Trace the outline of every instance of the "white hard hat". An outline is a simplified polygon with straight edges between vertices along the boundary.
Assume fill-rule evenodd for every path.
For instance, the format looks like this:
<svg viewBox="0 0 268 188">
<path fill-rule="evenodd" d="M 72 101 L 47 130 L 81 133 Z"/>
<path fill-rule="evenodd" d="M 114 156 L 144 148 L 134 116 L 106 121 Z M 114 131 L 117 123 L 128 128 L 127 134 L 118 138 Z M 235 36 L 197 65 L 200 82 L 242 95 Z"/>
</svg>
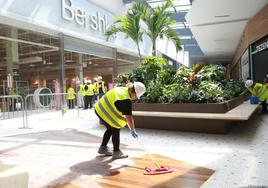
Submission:
<svg viewBox="0 0 268 188">
<path fill-rule="evenodd" d="M 92 83 L 91 80 L 87 80 L 87 83 L 91 84 Z"/>
<path fill-rule="evenodd" d="M 102 76 L 98 76 L 98 80 L 102 80 Z"/>
<path fill-rule="evenodd" d="M 253 80 L 246 80 L 245 85 L 245 87 L 249 88 L 250 87 L 253 85 Z"/>
<path fill-rule="evenodd" d="M 144 84 L 140 82 L 135 82 L 134 80 L 134 87 L 136 95 L 138 99 L 146 92 L 146 88 Z"/>
</svg>

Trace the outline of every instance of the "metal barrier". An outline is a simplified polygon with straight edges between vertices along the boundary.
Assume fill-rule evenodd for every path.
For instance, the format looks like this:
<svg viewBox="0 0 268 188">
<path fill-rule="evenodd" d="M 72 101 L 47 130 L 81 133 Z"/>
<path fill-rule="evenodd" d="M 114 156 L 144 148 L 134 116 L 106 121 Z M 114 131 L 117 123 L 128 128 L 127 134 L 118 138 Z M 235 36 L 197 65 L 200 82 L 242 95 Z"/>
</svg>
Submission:
<svg viewBox="0 0 268 188">
<path fill-rule="evenodd" d="M 23 121 L 23 128 L 25 128 L 25 116 L 24 101 L 22 96 L 20 95 L 7 95 L 3 96 L 0 96 L 0 104 L 1 102 L 0 109 L 0 119 L 8 119 L 18 117 L 22 117 Z"/>
<path fill-rule="evenodd" d="M 67 93 L 52 93 L 48 94 L 37 94 L 39 95 L 33 94 L 27 95 L 25 98 L 25 114 L 26 124 L 25 128 L 29 128 L 28 123 L 28 117 L 29 113 L 31 114 L 36 113 L 40 113 L 55 110 L 61 110 L 62 114 L 63 115 L 64 115 L 68 108 L 67 106 L 67 102 L 66 97 Z M 77 105 L 77 115 L 79 118 L 79 108 Z M 77 94 L 75 93 L 74 94 L 76 97 L 76 101 L 77 99 Z M 74 103 L 74 109 L 76 105 Z"/>
</svg>

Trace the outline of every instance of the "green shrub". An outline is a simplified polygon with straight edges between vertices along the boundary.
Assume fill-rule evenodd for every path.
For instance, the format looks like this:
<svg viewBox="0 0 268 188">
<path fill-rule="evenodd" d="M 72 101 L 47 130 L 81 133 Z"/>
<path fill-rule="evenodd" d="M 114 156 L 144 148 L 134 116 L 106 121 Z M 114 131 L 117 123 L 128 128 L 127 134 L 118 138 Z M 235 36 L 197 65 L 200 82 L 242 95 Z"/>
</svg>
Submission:
<svg viewBox="0 0 268 188">
<path fill-rule="evenodd" d="M 225 75 L 226 69 L 224 66 L 217 64 L 211 64 L 205 65 L 197 71 L 195 69 L 182 66 L 176 71 L 169 69 L 165 60 L 157 57 L 151 56 L 144 60 L 138 67 L 128 74 L 128 78 L 131 82 L 135 81 L 139 81 L 144 83 L 148 91 L 141 98 L 138 102 L 155 103 L 216 103 L 236 97 L 245 89 L 243 82 L 239 81 L 229 81 L 225 80 Z M 191 73 L 195 72 L 194 79 L 189 79 Z M 199 65 L 194 67 L 200 67 Z"/>
<path fill-rule="evenodd" d="M 135 81 L 139 81 L 143 83 L 148 87 L 150 81 L 155 80 L 158 78 L 160 73 L 163 68 L 167 66 L 167 64 L 165 60 L 161 58 L 153 56 L 151 56 L 146 59 L 135 69 L 133 71 L 130 75 L 129 78 L 131 82 Z"/>
</svg>

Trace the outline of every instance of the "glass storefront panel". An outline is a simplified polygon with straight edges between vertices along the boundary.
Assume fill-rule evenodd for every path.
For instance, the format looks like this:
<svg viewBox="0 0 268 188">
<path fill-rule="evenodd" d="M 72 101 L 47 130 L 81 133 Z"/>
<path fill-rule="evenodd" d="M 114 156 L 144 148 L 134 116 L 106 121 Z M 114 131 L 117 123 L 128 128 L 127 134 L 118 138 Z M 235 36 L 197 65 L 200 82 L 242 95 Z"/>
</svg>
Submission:
<svg viewBox="0 0 268 188">
<path fill-rule="evenodd" d="M 120 73 L 130 72 L 133 69 L 138 66 L 139 62 L 139 58 L 136 56 L 134 56 L 126 54 L 119 52 L 117 54 L 117 72 Z"/>
<path fill-rule="evenodd" d="M 34 92 L 38 88 L 43 87 L 47 87 L 54 91 L 56 83 L 59 82 L 61 75 L 60 59 L 59 42 L 58 38 L 43 34 L 4 25 L 0 25 L 0 80 L 0 89 L 1 95 L 8 95 L 12 91 L 8 87 L 12 88 L 14 95 L 14 93 L 25 96 L 26 95 Z M 7 78 L 10 74 L 13 80 L 12 85 L 8 85 Z"/>
<path fill-rule="evenodd" d="M 91 80 L 93 81 L 95 77 L 102 76 L 108 87 L 110 88 L 113 82 L 113 77 L 122 72 L 128 72 L 135 68 L 139 62 L 138 57 L 125 54 L 120 52 L 116 52 L 116 49 L 84 41 L 80 39 L 74 40 L 73 38 L 64 36 L 64 66 L 61 66 L 60 43 L 60 37 L 56 37 L 27 30 L 12 27 L 0 24 L 0 89 L 1 95 L 5 95 L 12 94 L 7 87 L 12 87 L 15 93 L 24 96 L 31 94 L 38 88 L 43 87 L 47 87 L 53 92 L 62 92 L 61 88 L 70 84 L 76 89 L 78 81 Z M 11 75 L 13 79 L 12 86 L 8 85 L 7 79 L 8 75 Z M 62 78 L 64 86 L 61 86 L 61 82 Z"/>
</svg>

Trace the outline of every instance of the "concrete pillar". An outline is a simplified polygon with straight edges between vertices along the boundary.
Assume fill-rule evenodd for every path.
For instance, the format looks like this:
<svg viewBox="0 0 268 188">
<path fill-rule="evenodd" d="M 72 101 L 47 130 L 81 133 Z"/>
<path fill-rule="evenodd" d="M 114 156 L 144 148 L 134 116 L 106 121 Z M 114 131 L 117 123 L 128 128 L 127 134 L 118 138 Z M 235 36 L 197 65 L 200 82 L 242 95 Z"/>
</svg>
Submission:
<svg viewBox="0 0 268 188">
<path fill-rule="evenodd" d="M 80 82 L 83 82 L 83 68 L 82 55 L 80 52 L 78 55 L 78 65 L 79 63 L 78 73 L 75 75 L 78 75 Z"/>
<path fill-rule="evenodd" d="M 16 41 L 6 41 L 5 45 L 6 51 L 7 70 L 7 75 L 10 74 L 11 74 L 13 79 L 14 81 L 14 77 L 18 77 L 19 63 L 19 57 L 18 46 L 18 42 Z M 18 40 L 18 32 L 16 28 L 10 28 L 9 31 L 9 37 L 16 40 L 17 38 Z M 16 84 L 13 84 L 13 88 L 17 90 Z M 15 71 L 16 70 L 18 71 Z"/>
<path fill-rule="evenodd" d="M 113 67 L 112 76 L 113 78 L 117 77 L 118 72 L 117 61 L 117 49 L 115 48 L 113 48 L 113 61 L 112 59 Z"/>
<path fill-rule="evenodd" d="M 61 73 L 60 82 L 61 88 L 61 92 L 64 93 L 66 92 L 65 74 L 65 63 L 64 48 L 64 37 L 63 33 L 61 33 L 59 34 L 60 46 L 60 69 Z"/>
</svg>

